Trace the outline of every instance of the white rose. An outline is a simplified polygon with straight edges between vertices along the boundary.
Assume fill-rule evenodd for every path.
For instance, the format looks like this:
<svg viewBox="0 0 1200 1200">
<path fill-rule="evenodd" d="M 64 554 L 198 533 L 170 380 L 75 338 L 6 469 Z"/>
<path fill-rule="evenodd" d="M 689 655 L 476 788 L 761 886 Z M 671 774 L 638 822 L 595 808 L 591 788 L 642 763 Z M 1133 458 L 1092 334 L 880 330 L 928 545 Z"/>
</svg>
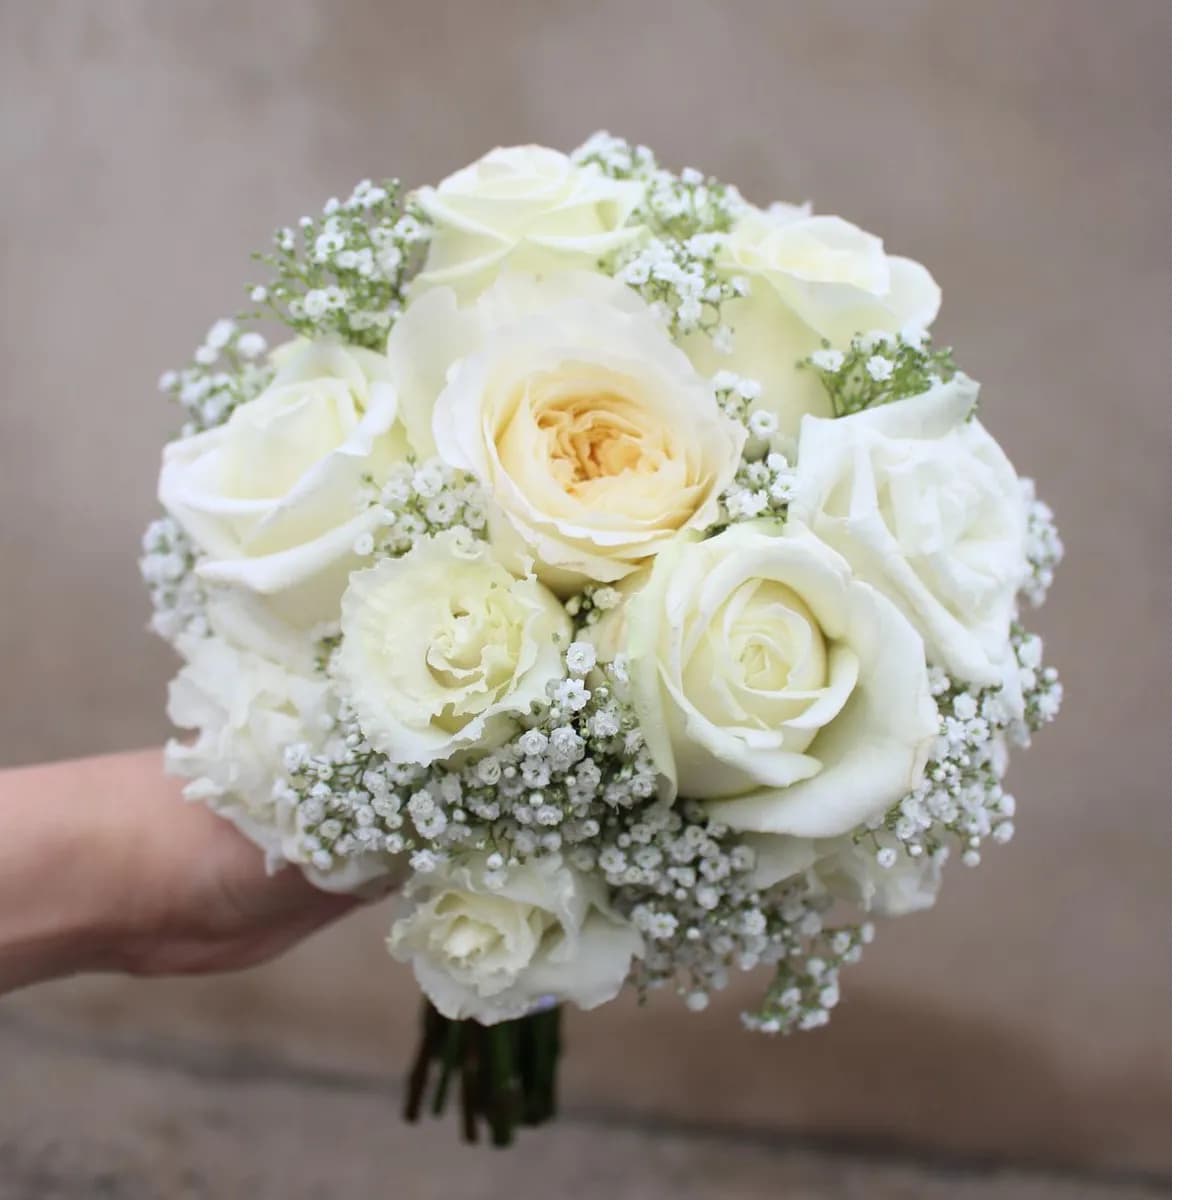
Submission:
<svg viewBox="0 0 1200 1200">
<path fill-rule="evenodd" d="M 412 961 L 419 984 L 440 1013 L 451 1019 L 472 1019 L 488 1025 L 522 1016 L 542 1003 L 571 1001 L 586 1010 L 611 1000 L 622 987 L 633 958 L 643 951 L 640 935 L 608 907 L 603 886 L 597 878 L 572 871 L 555 855 L 509 870 L 501 891 L 486 888 L 482 863 L 462 864 L 434 877 L 416 877 L 410 882 L 406 914 L 394 924 L 389 940 L 389 951 L 400 961 Z"/>
<path fill-rule="evenodd" d="M 490 536 L 508 562 L 530 553 L 542 579 L 557 589 L 570 590 L 590 581 L 618 581 L 651 558 L 681 530 L 706 528 L 718 517 L 718 497 L 735 473 L 746 432 L 720 411 L 709 382 L 700 377 L 638 296 L 608 277 L 571 271 L 541 279 L 524 275 L 505 275 L 472 305 L 461 309 L 449 289 L 437 289 L 418 298 L 396 321 L 388 346 L 410 434 L 420 453 L 435 452 L 451 465 L 474 473 L 491 499 Z"/>
<path fill-rule="evenodd" d="M 462 296 L 474 295 L 494 279 L 502 268 L 540 272 L 568 266 L 593 267 L 598 260 L 639 235 L 640 229 L 627 223 L 645 193 L 642 183 L 610 179 L 593 166 L 579 167 L 561 153 L 537 145 L 494 149 L 478 161 L 452 174 L 436 187 L 420 188 L 416 197 L 434 224 L 427 262 L 415 285 L 419 288 L 450 284 Z"/>
<path fill-rule="evenodd" d="M 815 837 L 839 836 L 907 794 L 919 777 L 938 726 L 919 635 L 887 598 L 852 575 L 845 561 L 803 528 L 781 537 L 769 527 L 745 523 L 703 542 L 680 541 L 658 557 L 646 584 L 627 598 L 621 619 L 635 708 L 655 763 L 682 796 L 711 801 L 713 816 L 737 829 Z"/>
<path fill-rule="evenodd" d="M 747 279 L 751 294 L 726 306 L 724 316 L 735 332 L 733 354 L 719 355 L 707 336 L 692 336 L 686 346 L 700 369 L 710 374 L 723 368 L 757 380 L 763 387 L 761 406 L 780 417 L 779 446 L 791 445 L 803 414 L 831 415 L 828 397 L 817 371 L 803 365 L 824 339 L 844 350 L 856 333 L 921 333 L 934 321 L 940 304 L 940 289 L 921 263 L 885 253 L 881 240 L 838 217 L 812 215 L 807 207 L 773 203 L 768 210 L 748 209 L 724 240 L 721 263 L 727 273 Z"/>
<path fill-rule="evenodd" d="M 849 561 L 856 575 L 890 597 L 924 638 L 929 659 L 964 681 L 983 686 L 1005 686 L 1010 702 L 1019 704 L 1017 669 L 1010 645 L 1010 628 L 1025 567 L 1026 504 L 1019 479 L 1002 450 L 977 419 L 968 420 L 979 386 L 961 375 L 920 395 L 834 421 L 805 417 L 799 446 L 799 493 L 789 512 Z"/>
<path fill-rule="evenodd" d="M 259 396 L 236 409 L 226 424 L 166 446 L 159 486 L 159 499 L 205 554 L 197 573 L 206 581 L 235 585 L 271 597 L 271 607 L 297 623 L 308 624 L 336 614 L 337 601 L 354 561 L 353 543 L 378 520 L 378 513 L 359 511 L 356 502 L 365 472 L 382 475 L 408 451 L 403 431 L 396 421 L 397 401 L 385 357 L 368 351 L 323 343 L 294 342 L 277 352 L 278 371 L 271 385 Z"/>
<path fill-rule="evenodd" d="M 942 878 L 942 866 L 931 854 L 913 858 L 901 849 L 893 866 L 885 867 L 878 862 L 876 849 L 868 839 L 857 844 L 850 838 L 807 839 L 765 834 L 749 834 L 744 842 L 755 851 L 756 860 L 751 879 L 755 887 L 764 888 L 804 875 L 817 890 L 854 904 L 868 914 L 894 917 L 928 909 L 936 901 Z"/>
<path fill-rule="evenodd" d="M 283 750 L 290 744 L 321 739 L 321 718 L 332 712 L 329 682 L 282 665 L 221 637 L 184 636 L 175 644 L 186 662 L 169 687 L 168 716 L 180 728 L 196 731 L 189 742 L 169 741 L 164 758 L 168 772 L 189 779 L 183 790 L 185 798 L 204 801 L 264 851 L 269 871 L 304 859 L 294 807 L 278 801 L 271 789 L 282 772 Z M 357 891 L 388 872 L 392 864 L 380 855 L 360 855 L 333 872 L 321 872 L 305 863 L 302 868 L 311 882 L 327 891 Z"/>
<path fill-rule="evenodd" d="M 333 662 L 334 677 L 353 707 L 369 741 L 397 762 L 427 765 L 464 748 L 495 744 L 512 732 L 514 718 L 545 698 L 548 683 L 562 677 L 562 654 L 570 640 L 571 623 L 559 601 L 533 577 L 515 578 L 495 560 L 490 547 L 453 531 L 420 541 L 405 555 L 352 574 L 343 599 L 343 642 Z"/>
</svg>

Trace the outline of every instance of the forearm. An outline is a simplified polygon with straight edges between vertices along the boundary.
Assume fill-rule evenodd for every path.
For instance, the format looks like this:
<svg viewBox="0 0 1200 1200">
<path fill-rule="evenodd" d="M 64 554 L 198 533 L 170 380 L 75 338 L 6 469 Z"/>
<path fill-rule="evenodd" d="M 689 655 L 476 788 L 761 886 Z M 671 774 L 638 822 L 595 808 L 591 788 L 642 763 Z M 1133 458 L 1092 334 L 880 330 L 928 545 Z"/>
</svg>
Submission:
<svg viewBox="0 0 1200 1200">
<path fill-rule="evenodd" d="M 136 889 L 141 834 L 135 817 L 148 788 L 161 803 L 167 790 L 178 787 L 163 777 L 158 752 L 141 752 L 14 769 L 0 773 L 0 817 L 5 834 L 0 840 L 0 993 L 59 975 L 119 967 L 121 942 L 128 932 L 131 891 Z"/>
<path fill-rule="evenodd" d="M 355 897 L 316 891 L 294 867 L 268 875 L 262 850 L 205 805 L 183 801 L 180 782 L 164 775 L 161 750 L 156 749 L 0 772 L 0 936 L 0 993 L 58 976 L 93 970 L 121 970 L 139 974 L 173 974 L 235 969 L 267 959 L 356 905 Z"/>
</svg>

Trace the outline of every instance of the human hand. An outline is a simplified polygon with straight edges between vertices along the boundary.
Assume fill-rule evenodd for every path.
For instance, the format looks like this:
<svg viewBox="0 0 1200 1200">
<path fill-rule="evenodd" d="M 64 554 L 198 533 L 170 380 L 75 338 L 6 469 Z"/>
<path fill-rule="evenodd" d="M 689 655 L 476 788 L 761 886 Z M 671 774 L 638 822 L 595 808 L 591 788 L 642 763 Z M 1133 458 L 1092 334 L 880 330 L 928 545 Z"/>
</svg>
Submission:
<svg viewBox="0 0 1200 1200">
<path fill-rule="evenodd" d="M 0 773 L 0 818 L 9 832 L 0 841 L 0 992 L 54 976 L 88 970 L 119 970 L 148 975 L 218 971 L 250 966 L 274 956 L 357 905 L 356 898 L 320 892 L 293 867 L 268 875 L 261 850 L 203 805 L 182 801 L 179 783 L 165 776 L 159 749 L 13 770 Z"/>
</svg>

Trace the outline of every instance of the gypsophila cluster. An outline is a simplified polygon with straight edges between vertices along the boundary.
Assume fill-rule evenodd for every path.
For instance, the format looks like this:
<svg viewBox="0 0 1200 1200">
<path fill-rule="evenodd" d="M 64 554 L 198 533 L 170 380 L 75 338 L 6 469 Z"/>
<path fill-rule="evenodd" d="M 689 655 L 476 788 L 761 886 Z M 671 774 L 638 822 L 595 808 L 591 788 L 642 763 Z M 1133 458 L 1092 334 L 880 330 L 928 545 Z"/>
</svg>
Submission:
<svg viewBox="0 0 1200 1200">
<path fill-rule="evenodd" d="M 407 552 L 418 538 L 451 529 L 464 528 L 476 536 L 486 536 L 486 500 L 476 480 L 465 473 L 450 468 L 439 459 L 433 458 L 421 463 L 411 460 L 398 465 L 380 486 L 369 476 L 364 479 L 359 501 L 360 508 L 377 511 L 380 523 L 375 530 L 362 533 L 353 548 L 359 555 L 398 556 Z"/>
<path fill-rule="evenodd" d="M 826 344 L 798 363 L 800 367 L 815 368 L 830 398 L 834 417 L 844 416 L 925 392 L 936 383 L 951 380 L 957 371 L 950 349 L 933 350 L 928 335 L 871 333 L 855 337 L 848 348 L 840 350 Z"/>
<path fill-rule="evenodd" d="M 797 495 L 799 479 L 795 469 L 783 453 L 771 450 L 772 440 L 779 431 L 779 419 L 774 413 L 756 406 L 761 394 L 761 386 L 755 381 L 739 377 L 732 372 L 722 371 L 713 377 L 713 387 L 719 404 L 726 415 L 744 425 L 748 434 L 736 475 L 721 496 L 721 515 L 714 529 L 720 529 L 739 521 L 767 518 L 780 522 L 786 520 L 789 506 Z"/>
<path fill-rule="evenodd" d="M 604 814 L 646 803 L 656 792 L 657 774 L 627 706 L 617 696 L 623 684 L 620 667 L 597 667 L 593 648 L 586 642 L 573 642 L 564 653 L 564 676 L 549 686 L 545 702 L 521 722 L 521 730 L 502 745 L 460 763 L 423 767 L 394 764 L 367 742 L 351 710 L 344 704 L 328 744 L 318 751 L 304 745 L 289 749 L 288 776 L 280 786 L 297 804 L 304 848 L 315 867 L 328 870 L 337 860 L 367 853 L 407 854 L 413 871 L 431 870 L 459 854 L 483 851 L 496 856 L 492 869 L 498 887 L 503 885 L 504 870 L 541 854 L 558 852 L 599 838 Z"/>
<path fill-rule="evenodd" d="M 789 505 L 797 494 L 799 478 L 796 470 L 781 453 L 769 453 L 761 459 L 741 462 L 732 485 L 722 493 L 720 528 L 739 521 L 768 519 L 781 523 L 787 519 Z"/>
<path fill-rule="evenodd" d="M 581 166 L 593 166 L 609 177 L 624 180 L 636 179 L 645 181 L 651 179 L 660 168 L 652 150 L 644 145 L 635 145 L 626 140 L 612 135 L 606 131 L 597 131 L 572 153 L 573 162 Z"/>
<path fill-rule="evenodd" d="M 223 318 L 212 325 L 190 364 L 182 369 L 164 372 L 159 378 L 159 390 L 175 399 L 187 415 L 180 435 L 187 436 L 223 424 L 238 406 L 259 394 L 270 381 L 272 370 L 263 358 L 268 345 L 261 334 L 232 319 Z"/>
<path fill-rule="evenodd" d="M 319 219 L 302 218 L 296 227 L 277 230 L 273 251 L 256 256 L 272 273 L 271 280 L 248 289 L 257 316 L 268 312 L 303 337 L 333 336 L 349 344 L 381 350 L 396 314 L 404 303 L 408 282 L 422 261 L 429 239 L 429 223 L 393 179 L 377 184 L 364 179 L 345 200 L 329 199 Z"/>
<path fill-rule="evenodd" d="M 1053 583 L 1055 572 L 1063 557 L 1064 548 L 1050 507 L 1037 498 L 1033 480 L 1027 478 L 1022 481 L 1028 507 L 1028 525 L 1025 549 L 1028 572 L 1022 587 L 1022 594 L 1035 608 L 1044 603 L 1049 588 Z"/>
<path fill-rule="evenodd" d="M 746 204 L 735 189 L 688 167 L 678 174 L 660 168 L 649 151 L 602 133 L 592 138 L 574 154 L 575 160 L 618 179 L 638 179 L 646 184 L 645 198 L 631 219 L 645 230 L 645 236 L 599 266 L 639 293 L 667 325 L 674 337 L 700 332 L 709 336 L 720 351 L 732 349 L 732 330 L 722 319 L 722 305 L 749 293 L 749 283 L 744 277 L 728 275 L 717 266 L 723 235 L 729 231 Z"/>
<path fill-rule="evenodd" d="M 661 167 L 650 150 L 604 133 L 598 133 L 587 140 L 572 156 L 579 165 L 590 166 L 615 179 L 637 179 L 646 185 L 645 199 L 633 215 L 633 222 L 645 226 L 652 236 L 675 242 L 684 242 L 697 235 L 721 234 L 729 231 L 748 206 L 736 188 L 688 167 L 675 173 Z"/>
<path fill-rule="evenodd" d="M 153 609 L 151 630 L 166 640 L 172 641 L 183 635 L 202 636 L 208 632 L 208 622 L 205 609 L 206 593 L 194 570 L 196 561 L 196 548 L 175 520 L 168 516 L 153 520 L 144 533 L 139 564 L 142 577 L 149 587 Z"/>
<path fill-rule="evenodd" d="M 879 866 L 887 869 L 896 865 L 903 854 L 916 859 L 927 855 L 940 865 L 957 852 L 968 867 L 979 864 L 981 846 L 987 838 L 1004 844 L 1013 836 L 1014 797 L 1003 788 L 1002 778 L 1007 759 L 1005 740 L 1021 745 L 1056 716 L 1063 694 L 1056 669 L 1042 666 L 1042 640 L 1014 625 L 1012 647 L 1020 669 L 1020 713 L 1013 715 L 1009 700 L 996 688 L 978 688 L 953 679 L 937 666 L 930 669 L 930 687 L 938 706 L 940 727 L 920 785 L 877 821 L 869 822 L 854 840 L 871 844 Z"/>
<path fill-rule="evenodd" d="M 818 930 L 806 947 L 780 963 L 762 1004 L 756 1012 L 742 1015 L 746 1028 L 768 1034 L 778 1034 L 818 1028 L 828 1023 L 831 1011 L 840 1000 L 840 968 L 860 961 L 863 946 L 873 941 L 875 932 L 872 922 Z M 790 913 L 781 918 L 790 925 Z"/>
<path fill-rule="evenodd" d="M 572 619 L 577 629 L 581 630 L 593 625 L 607 613 L 617 608 L 621 601 L 621 596 L 617 589 L 609 585 L 589 585 L 568 599 L 564 607 L 567 613 Z"/>
<path fill-rule="evenodd" d="M 857 960 L 862 944 L 872 937 L 871 925 L 827 930 L 825 920 L 832 905 L 829 897 L 802 879 L 759 891 L 753 884 L 755 852 L 726 827 L 710 819 L 702 806 L 685 800 L 673 806 L 658 803 L 633 815 L 616 814 L 608 820 L 601 850 L 576 849 L 576 865 L 588 870 L 594 860 L 613 890 L 614 904 L 627 915 L 646 940 L 645 956 L 636 964 L 632 982 L 640 992 L 671 986 L 693 1012 L 707 1008 L 712 992 L 725 988 L 732 972 L 774 966 L 777 974 L 759 1010 L 742 1016 L 747 1027 L 771 1033 L 823 1025 L 838 999 L 838 967 Z"/>
<path fill-rule="evenodd" d="M 721 371 L 712 377 L 713 390 L 719 406 L 728 417 L 743 424 L 748 424 L 752 406 L 762 396 L 762 387 L 758 381 L 739 376 L 732 371 Z M 773 422 L 770 431 L 762 435 L 768 437 L 778 428 L 778 421 L 766 413 L 759 413 L 759 423 L 760 427 L 764 418 L 772 418 Z"/>
<path fill-rule="evenodd" d="M 674 338 L 698 332 L 709 335 L 718 351 L 727 352 L 733 348 L 732 329 L 722 321 L 722 307 L 727 301 L 748 295 L 749 283 L 741 276 L 726 277 L 716 266 L 720 239 L 716 233 L 697 233 L 686 238 L 654 237 L 604 264 L 617 279 L 639 293 L 667 326 Z"/>
</svg>

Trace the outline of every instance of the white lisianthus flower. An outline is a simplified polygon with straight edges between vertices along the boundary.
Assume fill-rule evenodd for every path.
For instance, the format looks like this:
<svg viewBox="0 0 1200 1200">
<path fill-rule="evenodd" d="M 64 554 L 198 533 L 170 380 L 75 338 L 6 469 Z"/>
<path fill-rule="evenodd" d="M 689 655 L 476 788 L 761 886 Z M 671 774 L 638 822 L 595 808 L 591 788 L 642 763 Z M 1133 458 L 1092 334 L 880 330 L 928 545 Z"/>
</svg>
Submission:
<svg viewBox="0 0 1200 1200">
<path fill-rule="evenodd" d="M 628 224 L 645 191 L 643 183 L 611 179 L 592 166 L 579 167 L 559 151 L 535 145 L 497 148 L 434 186 L 418 190 L 417 202 L 434 222 L 428 257 L 415 288 L 450 285 L 463 297 L 475 295 L 492 281 L 501 270 L 548 271 L 572 266 L 590 268 L 600 259 L 639 235 L 640 228 Z"/>
<path fill-rule="evenodd" d="M 808 527 L 849 561 L 856 575 L 891 598 L 924 638 L 929 659 L 959 679 L 982 686 L 1003 686 L 1010 704 L 1020 705 L 1017 668 L 1010 644 L 1010 627 L 1024 574 L 1027 507 L 1019 478 L 1002 450 L 977 419 L 969 420 L 979 386 L 962 375 L 923 394 L 836 420 L 805 417 L 800 438 L 797 494 L 790 508 L 791 519 Z"/>
<path fill-rule="evenodd" d="M 938 723 L 919 635 L 887 598 L 853 576 L 844 559 L 799 526 L 784 539 L 770 525 L 738 524 L 706 541 L 679 540 L 658 558 L 643 587 L 630 593 L 612 631 L 599 630 L 597 641 L 606 657 L 616 643 L 628 658 L 632 697 L 647 744 L 659 769 L 682 796 L 711 801 L 713 817 L 737 829 L 819 838 L 840 835 L 907 794 L 920 776 Z"/>
<path fill-rule="evenodd" d="M 397 422 L 397 401 L 386 358 L 379 354 L 329 343 L 296 341 L 276 351 L 277 374 L 263 394 L 237 408 L 226 424 L 166 445 L 159 485 L 159 499 L 205 555 L 196 572 L 205 581 L 235 585 L 271 598 L 271 607 L 301 625 L 335 616 L 346 577 L 355 562 L 353 543 L 379 520 L 378 512 L 360 512 L 357 503 L 364 473 L 383 474 L 408 451 L 403 429 Z"/>
<path fill-rule="evenodd" d="M 734 477 L 746 431 L 720 411 L 710 383 L 698 375 L 639 297 L 603 275 L 568 272 L 543 278 L 506 274 L 473 305 L 460 307 L 449 289 L 436 289 L 418 298 L 396 321 L 388 346 L 411 436 L 420 454 L 435 453 L 452 466 L 474 473 L 488 493 L 490 538 L 510 565 L 528 553 L 534 559 L 539 577 L 557 590 L 570 591 L 589 581 L 614 582 L 646 562 L 682 530 L 705 528 L 717 519 L 719 494 Z"/>
<path fill-rule="evenodd" d="M 272 788 L 282 771 L 283 750 L 290 744 L 321 739 L 321 718 L 333 712 L 329 681 L 281 665 L 223 637 L 183 636 L 175 645 L 186 662 L 169 686 L 168 715 L 177 727 L 195 731 L 190 742 L 169 741 L 165 757 L 167 771 L 190 781 L 183 788 L 185 798 L 204 801 L 264 851 L 269 871 L 290 861 L 300 863 L 311 883 L 325 890 L 339 892 L 358 891 L 387 874 L 396 865 L 381 855 L 362 854 L 323 873 L 305 862 L 295 810 L 277 797 Z"/>
<path fill-rule="evenodd" d="M 388 948 L 398 961 L 412 961 L 418 982 L 437 1010 L 449 1019 L 472 1019 L 488 1025 L 522 1016 L 542 1003 L 570 1001 L 587 1010 L 611 1000 L 621 988 L 633 958 L 643 952 L 640 934 L 608 907 L 603 885 L 597 878 L 572 871 L 556 854 L 507 870 L 503 887 L 496 891 L 485 886 L 485 868 L 479 861 L 457 865 L 432 876 L 414 876 L 407 890 L 405 914 L 392 927 Z"/>
<path fill-rule="evenodd" d="M 806 876 L 814 888 L 849 902 L 872 915 L 895 917 L 929 909 L 936 901 L 943 876 L 941 861 L 929 855 L 914 857 L 901 849 L 891 867 L 881 865 L 873 842 L 867 838 L 857 844 L 849 837 L 811 839 L 765 834 L 749 834 L 743 842 L 755 852 L 755 864 L 751 879 L 754 887 L 765 889 L 785 880 Z"/>
<path fill-rule="evenodd" d="M 791 449 L 803 414 L 831 415 L 828 397 L 816 370 L 801 368 L 824 340 L 845 350 L 856 333 L 922 334 L 937 316 L 942 293 L 925 267 L 915 261 L 886 253 L 881 240 L 838 217 L 813 215 L 808 207 L 777 203 L 764 210 L 749 207 L 723 241 L 720 262 L 724 271 L 749 282 L 749 296 L 728 303 L 724 316 L 735 332 L 732 354 L 717 353 L 708 337 L 692 336 L 686 347 L 700 369 L 710 374 L 723 369 L 757 380 L 762 386 L 761 407 L 778 415 L 781 425 L 774 444 Z"/>
<path fill-rule="evenodd" d="M 571 623 L 558 599 L 533 577 L 515 578 L 496 561 L 489 546 L 453 531 L 420 541 L 404 557 L 384 560 L 351 576 L 343 601 L 343 642 L 331 665 L 341 693 L 352 703 L 367 739 L 397 762 L 427 765 L 461 749 L 491 746 L 512 733 L 513 717 L 546 700 L 547 684 L 563 676 L 562 655 L 571 638 Z"/>
</svg>

